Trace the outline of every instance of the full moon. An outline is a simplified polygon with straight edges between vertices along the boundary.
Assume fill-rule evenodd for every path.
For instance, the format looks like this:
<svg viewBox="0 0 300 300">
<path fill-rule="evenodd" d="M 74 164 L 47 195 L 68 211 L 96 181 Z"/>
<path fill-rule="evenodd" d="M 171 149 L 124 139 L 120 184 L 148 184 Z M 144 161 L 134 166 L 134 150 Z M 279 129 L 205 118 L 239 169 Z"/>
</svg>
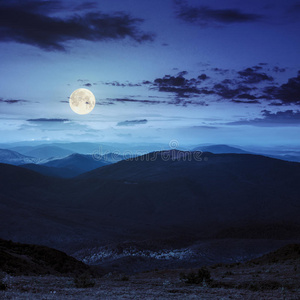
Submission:
<svg viewBox="0 0 300 300">
<path fill-rule="evenodd" d="M 91 91 L 87 89 L 81 88 L 76 90 L 71 94 L 71 95 L 69 99 L 69 103 L 72 110 L 76 113 L 82 115 L 90 113 L 94 108 L 96 102 L 95 97 Z"/>
</svg>

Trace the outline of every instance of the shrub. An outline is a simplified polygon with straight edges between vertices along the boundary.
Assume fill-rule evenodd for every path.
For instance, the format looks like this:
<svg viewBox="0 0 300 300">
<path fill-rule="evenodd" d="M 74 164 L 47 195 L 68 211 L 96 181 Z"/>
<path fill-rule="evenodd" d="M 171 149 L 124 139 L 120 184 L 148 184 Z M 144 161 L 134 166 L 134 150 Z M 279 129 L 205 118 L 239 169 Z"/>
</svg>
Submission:
<svg viewBox="0 0 300 300">
<path fill-rule="evenodd" d="M 180 275 L 181 279 L 183 279 L 185 283 L 190 284 L 209 284 L 212 282 L 211 275 L 209 271 L 206 267 L 203 267 L 197 271 L 199 273 L 191 272 L 187 274 L 181 273 Z"/>
<path fill-rule="evenodd" d="M 129 277 L 125 275 L 121 277 L 121 281 L 129 281 Z"/>
</svg>

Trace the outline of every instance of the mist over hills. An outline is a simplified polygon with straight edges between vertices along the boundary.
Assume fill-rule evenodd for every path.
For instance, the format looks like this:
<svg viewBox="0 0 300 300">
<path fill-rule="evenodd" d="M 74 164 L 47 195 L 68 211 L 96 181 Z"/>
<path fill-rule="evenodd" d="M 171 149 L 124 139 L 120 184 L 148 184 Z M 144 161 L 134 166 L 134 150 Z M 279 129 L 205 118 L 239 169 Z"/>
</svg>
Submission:
<svg viewBox="0 0 300 300">
<path fill-rule="evenodd" d="M 166 149 L 168 145 L 156 143 L 142 143 L 144 144 L 136 143 L 116 143 L 100 142 L 96 143 L 88 142 L 71 142 L 67 143 L 63 142 L 50 142 L 46 143 L 44 141 L 39 143 L 23 142 L 8 144 L 0 144 L 0 147 L 7 149 L 13 150 L 19 152 L 23 154 L 32 153 L 33 157 L 35 154 L 39 159 L 39 155 L 51 157 L 61 157 L 69 155 L 72 153 L 86 154 L 97 155 L 102 155 L 110 153 L 113 153 L 121 155 L 125 152 L 129 155 L 130 154 L 134 155 L 136 154 L 141 155 L 152 151 L 156 151 Z"/>
<path fill-rule="evenodd" d="M 50 160 L 63 158 L 73 153 L 77 153 L 86 155 L 103 156 L 103 155 L 108 156 L 112 153 L 116 156 L 124 156 L 128 157 L 133 156 L 140 156 L 147 153 L 155 151 L 160 151 L 174 149 L 172 145 L 168 145 L 160 143 L 145 143 L 141 144 L 115 143 L 101 142 L 97 143 L 85 142 L 72 142 L 68 143 L 45 141 L 34 141 L 30 142 L 21 142 L 9 144 L 0 144 L 0 148 L 14 151 L 27 156 L 35 158 L 34 163 L 42 164 Z M 217 154 L 228 153 L 248 153 L 257 154 L 289 161 L 300 162 L 300 154 L 299 147 L 271 147 L 265 148 L 252 146 L 244 147 L 222 144 L 200 144 L 198 145 L 178 145 L 176 149 L 187 151 L 194 151 L 209 152 Z M 8 161 L 1 161 L 4 163 L 11 163 Z M 118 159 L 114 159 L 114 162 Z"/>
<path fill-rule="evenodd" d="M 72 154 L 75 151 L 68 150 L 57 146 L 47 145 L 39 145 L 41 146 L 27 148 L 19 147 L 14 148 L 15 151 L 19 151 L 21 153 L 25 155 L 31 156 L 41 160 L 51 158 L 62 158 Z"/>
<path fill-rule="evenodd" d="M 209 152 L 216 154 L 234 153 L 239 154 L 256 154 L 263 155 L 268 157 L 275 158 L 288 161 L 300 162 L 300 151 L 298 151 L 298 148 L 294 149 L 280 149 L 280 150 L 272 148 L 268 149 L 259 148 L 255 148 L 248 151 L 242 149 L 238 147 L 235 147 L 227 145 L 219 144 L 215 144 L 217 145 L 200 145 L 192 149 L 192 151 L 196 151 Z"/>
<path fill-rule="evenodd" d="M 70 155 L 62 158 L 53 159 L 55 158 L 46 160 L 46 162 L 38 164 L 26 164 L 20 165 L 24 168 L 38 172 L 44 175 L 65 178 L 72 178 L 84 173 L 109 164 L 117 162 L 126 158 L 125 156 L 110 153 L 106 155 L 86 155 L 75 153 Z"/>
<path fill-rule="evenodd" d="M 6 149 L 0 149 L 0 163 L 8 163 L 14 165 L 19 165 L 28 163 L 32 163 L 36 162 L 36 159 L 34 157 L 30 157 L 25 155 L 23 155 L 15 151 L 10 150 Z"/>
<path fill-rule="evenodd" d="M 100 157 L 99 160 L 92 156 L 93 155 L 84 155 L 76 153 L 75 153 L 61 159 L 58 159 L 52 160 L 41 165 L 43 165 L 43 166 L 59 168 L 65 168 L 73 171 L 75 176 L 80 174 L 97 168 L 106 165 L 110 163 L 105 161 Z"/>
</svg>

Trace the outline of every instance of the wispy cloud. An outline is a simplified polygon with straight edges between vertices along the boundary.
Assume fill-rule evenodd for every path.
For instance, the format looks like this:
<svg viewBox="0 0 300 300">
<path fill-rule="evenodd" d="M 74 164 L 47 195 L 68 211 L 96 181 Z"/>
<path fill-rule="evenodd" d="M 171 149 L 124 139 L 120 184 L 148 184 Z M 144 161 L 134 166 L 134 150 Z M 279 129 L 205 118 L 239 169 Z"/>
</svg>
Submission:
<svg viewBox="0 0 300 300">
<path fill-rule="evenodd" d="M 38 118 L 36 119 L 29 119 L 26 121 L 31 122 L 57 122 L 61 123 L 71 121 L 68 119 L 52 118 Z"/>
<path fill-rule="evenodd" d="M 144 19 L 131 17 L 130 15 L 123 12 L 112 14 L 106 14 L 96 11 L 71 16 L 64 18 L 53 17 L 48 13 L 52 10 L 60 10 L 62 6 L 59 1 L 26 1 L 26 6 L 23 1 L 0 1 L 0 41 L 12 41 L 25 44 L 29 44 L 49 51 L 66 51 L 66 42 L 73 40 L 102 41 L 105 40 L 118 40 L 128 38 L 140 43 L 153 40 L 153 34 L 143 32 L 138 28 Z"/>
<path fill-rule="evenodd" d="M 175 0 L 176 8 L 176 17 L 188 23 L 194 24 L 203 27 L 207 27 L 225 25 L 235 23 L 245 23 L 256 22 L 262 19 L 263 17 L 262 15 L 243 12 L 238 9 L 217 9 L 211 8 L 207 6 L 193 6 L 189 5 L 186 1 Z"/>
<path fill-rule="evenodd" d="M 262 112 L 262 116 L 261 118 L 257 118 L 250 120 L 241 120 L 229 123 L 227 124 L 232 125 L 248 125 L 257 126 L 268 127 L 272 126 L 276 127 L 277 126 L 300 126 L 300 112 L 298 109 L 297 111 L 289 110 L 276 112 L 272 112 L 267 110 L 263 110 Z"/>
<path fill-rule="evenodd" d="M 0 103 L 15 104 L 21 103 L 25 103 L 29 102 L 28 100 L 18 99 L 4 99 L 0 98 Z"/>
<path fill-rule="evenodd" d="M 231 101 L 234 103 L 249 104 L 259 104 L 262 103 L 257 100 L 235 100 L 235 99 Z"/>
<path fill-rule="evenodd" d="M 110 82 L 102 82 L 103 85 L 105 85 L 119 87 L 138 87 L 143 85 L 139 83 L 132 83 L 128 82 L 122 83 L 118 81 L 112 81 Z M 144 82 L 143 84 L 145 84 Z"/>
<path fill-rule="evenodd" d="M 147 119 L 143 119 L 141 120 L 128 120 L 117 123 L 117 126 L 133 126 L 138 125 L 145 124 L 149 121 Z"/>
<path fill-rule="evenodd" d="M 125 103 L 129 102 L 134 103 L 152 104 L 159 104 L 166 103 L 166 101 L 148 100 L 143 100 L 127 98 L 108 98 L 105 100 L 109 100 L 107 101 L 112 102 L 108 104 L 113 104 L 114 102 Z M 99 104 L 101 105 L 100 101 Z"/>
</svg>

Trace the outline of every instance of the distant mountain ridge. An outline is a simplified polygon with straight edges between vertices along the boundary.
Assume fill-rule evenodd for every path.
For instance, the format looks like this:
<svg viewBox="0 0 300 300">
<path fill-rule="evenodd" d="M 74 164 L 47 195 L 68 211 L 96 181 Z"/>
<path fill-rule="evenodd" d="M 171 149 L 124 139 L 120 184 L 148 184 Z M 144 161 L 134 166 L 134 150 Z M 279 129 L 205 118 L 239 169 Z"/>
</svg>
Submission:
<svg viewBox="0 0 300 300">
<path fill-rule="evenodd" d="M 26 155 L 35 157 L 41 160 L 51 158 L 62 158 L 72 154 L 75 152 L 65 149 L 55 146 L 46 145 L 44 146 L 36 147 L 25 152 L 24 154 Z"/>
<path fill-rule="evenodd" d="M 14 165 L 22 165 L 22 167 L 38 172 L 44 175 L 66 178 L 71 178 L 83 173 L 100 167 L 109 164 L 128 158 L 129 156 L 125 156 L 115 153 L 109 153 L 102 155 L 96 153 L 92 155 L 78 154 L 71 151 L 52 146 L 48 146 L 36 147 L 32 149 L 28 146 L 24 147 L 16 147 L 24 153 L 30 153 L 36 157 L 28 156 L 12 150 L 6 149 L 0 149 L 0 163 L 4 163 Z M 57 155 L 59 157 L 50 157 L 53 155 Z"/>
<path fill-rule="evenodd" d="M 234 153 L 239 154 L 250 154 L 250 152 L 240 149 L 236 147 L 229 146 L 224 144 L 217 144 L 219 145 L 202 146 L 198 146 L 192 149 L 192 151 L 196 151 L 209 152 L 216 154 Z"/>
<path fill-rule="evenodd" d="M 28 164 L 22 166 L 25 168 L 36 171 L 40 173 L 45 175 L 66 178 L 71 178 L 100 167 L 110 164 L 110 162 L 103 160 L 101 156 L 99 159 L 97 159 L 91 155 L 86 155 L 75 153 L 70 155 L 63 158 L 50 160 L 48 162 L 37 165 Z"/>
<path fill-rule="evenodd" d="M 56 159 L 51 159 L 46 162 L 38 164 L 25 164 L 21 167 L 31 170 L 35 171 L 44 175 L 65 178 L 72 178 L 84 173 L 98 168 L 104 166 L 120 161 L 129 157 L 111 153 L 103 155 L 86 155 L 75 153 L 70 155 L 62 158 Z"/>
<path fill-rule="evenodd" d="M 169 150 L 171 145 L 157 144 L 141 144 L 109 143 L 73 142 L 69 143 L 51 142 L 45 142 L 40 144 L 36 141 L 32 142 L 24 142 L 9 144 L 1 144 L 0 148 L 6 149 L 18 152 L 26 156 L 32 156 L 36 158 L 38 163 L 43 163 L 49 160 L 51 160 L 65 157 L 73 153 L 85 154 L 98 156 L 107 155 L 111 153 L 117 154 L 121 156 L 125 153 L 130 156 L 139 155 L 155 151 L 160 151 L 164 149 Z M 270 157 L 278 158 L 283 160 L 300 162 L 300 152 L 298 148 L 294 147 L 289 147 L 285 150 L 281 147 L 278 149 L 270 147 L 269 148 L 251 147 L 249 148 L 253 150 L 247 150 L 247 148 L 241 148 L 238 146 L 234 146 L 223 144 L 217 144 L 213 145 L 205 144 L 196 146 L 198 147 L 184 146 L 180 150 L 189 150 L 194 151 L 209 152 L 217 154 L 228 153 L 246 153 L 259 154 Z"/>
<path fill-rule="evenodd" d="M 6 149 L 0 149 L 0 163 L 5 163 L 15 165 L 19 165 L 29 163 L 35 163 L 36 161 L 37 160 L 33 157 L 26 156 L 14 151 Z"/>
</svg>

